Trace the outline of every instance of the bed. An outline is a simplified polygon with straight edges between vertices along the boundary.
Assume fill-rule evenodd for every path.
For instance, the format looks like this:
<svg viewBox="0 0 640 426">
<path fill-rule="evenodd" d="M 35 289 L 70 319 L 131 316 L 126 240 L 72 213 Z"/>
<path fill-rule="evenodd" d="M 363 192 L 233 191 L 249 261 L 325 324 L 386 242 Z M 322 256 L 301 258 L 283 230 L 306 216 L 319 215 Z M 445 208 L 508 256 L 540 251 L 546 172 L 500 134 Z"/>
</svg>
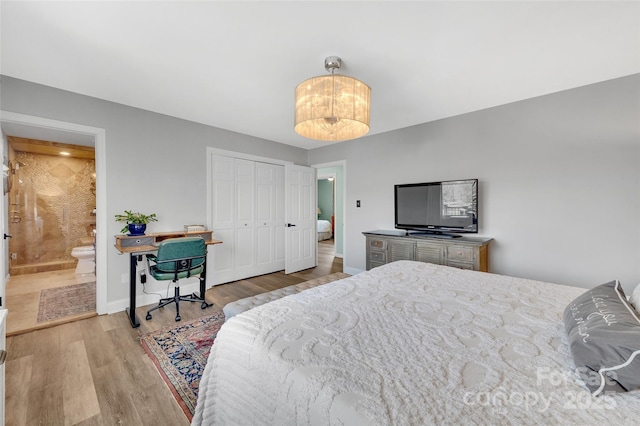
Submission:
<svg viewBox="0 0 640 426">
<path fill-rule="evenodd" d="M 593 397 L 576 373 L 562 314 L 570 302 L 583 293 L 584 289 L 410 261 L 398 261 L 262 305 L 230 319 L 219 331 L 202 377 L 193 425 L 414 425 L 437 424 L 637 424 L 640 411 L 640 390 Z"/>
<path fill-rule="evenodd" d="M 331 222 L 326 220 L 317 220 L 317 241 L 321 241 L 333 238 L 332 227 Z"/>
</svg>

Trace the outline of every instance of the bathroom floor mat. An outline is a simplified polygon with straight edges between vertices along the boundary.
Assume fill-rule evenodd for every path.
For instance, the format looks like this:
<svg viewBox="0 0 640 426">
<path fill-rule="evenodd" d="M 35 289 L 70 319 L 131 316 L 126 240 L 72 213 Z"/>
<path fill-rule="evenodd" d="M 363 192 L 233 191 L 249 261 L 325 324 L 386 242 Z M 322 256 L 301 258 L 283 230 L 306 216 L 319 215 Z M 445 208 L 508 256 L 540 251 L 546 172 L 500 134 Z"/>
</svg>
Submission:
<svg viewBox="0 0 640 426">
<path fill-rule="evenodd" d="M 90 282 L 68 286 L 42 290 L 40 294 L 39 306 L 37 322 L 43 322 L 93 311 L 96 309 L 96 290 L 95 282 Z"/>
</svg>

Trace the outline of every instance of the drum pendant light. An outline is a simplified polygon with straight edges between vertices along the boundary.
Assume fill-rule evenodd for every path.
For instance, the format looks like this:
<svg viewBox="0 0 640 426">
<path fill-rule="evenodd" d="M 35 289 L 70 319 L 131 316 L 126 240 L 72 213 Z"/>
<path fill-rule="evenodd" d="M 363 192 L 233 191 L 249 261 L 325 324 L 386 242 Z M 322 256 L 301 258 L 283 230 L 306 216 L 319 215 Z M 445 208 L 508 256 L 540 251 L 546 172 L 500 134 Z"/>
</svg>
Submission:
<svg viewBox="0 0 640 426">
<path fill-rule="evenodd" d="M 295 92 L 295 131 L 302 136 L 310 139 L 326 141 L 343 141 L 358 138 L 368 133 L 370 121 L 370 87 L 357 79 L 335 73 L 342 65 L 341 58 L 334 56 L 325 58 L 325 69 L 332 74 L 307 79 L 298 85 Z"/>
</svg>

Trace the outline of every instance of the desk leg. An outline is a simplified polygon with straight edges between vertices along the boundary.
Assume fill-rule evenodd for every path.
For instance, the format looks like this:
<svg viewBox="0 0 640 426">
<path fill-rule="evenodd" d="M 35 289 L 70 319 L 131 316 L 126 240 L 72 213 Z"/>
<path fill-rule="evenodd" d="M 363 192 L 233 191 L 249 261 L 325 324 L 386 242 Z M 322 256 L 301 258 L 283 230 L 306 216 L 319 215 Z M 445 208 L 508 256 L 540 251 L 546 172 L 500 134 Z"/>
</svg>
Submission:
<svg viewBox="0 0 640 426">
<path fill-rule="evenodd" d="M 130 258 L 130 304 L 128 309 L 127 307 L 127 313 L 133 329 L 140 326 L 140 324 L 135 313 L 136 305 L 136 295 L 137 273 L 137 254 L 131 253 Z"/>
<path fill-rule="evenodd" d="M 212 304 L 207 302 L 205 298 L 206 286 L 206 261 L 203 266 L 203 270 L 200 275 L 199 277 L 200 289 L 200 293 L 199 298 L 202 299 L 202 303 L 201 308 L 204 309 L 208 307 L 214 305 Z"/>
</svg>

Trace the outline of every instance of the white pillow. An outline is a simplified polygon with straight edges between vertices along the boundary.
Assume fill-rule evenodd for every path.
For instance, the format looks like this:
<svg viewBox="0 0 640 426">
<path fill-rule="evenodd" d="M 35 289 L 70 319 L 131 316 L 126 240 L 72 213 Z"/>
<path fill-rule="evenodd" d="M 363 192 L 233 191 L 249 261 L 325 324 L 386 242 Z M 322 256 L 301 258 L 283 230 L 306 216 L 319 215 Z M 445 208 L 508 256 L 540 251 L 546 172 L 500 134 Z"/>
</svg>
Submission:
<svg viewBox="0 0 640 426">
<path fill-rule="evenodd" d="M 633 291 L 632 296 L 631 294 L 630 301 L 631 305 L 635 308 L 638 313 L 640 313 L 640 284 L 638 284 Z"/>
</svg>

